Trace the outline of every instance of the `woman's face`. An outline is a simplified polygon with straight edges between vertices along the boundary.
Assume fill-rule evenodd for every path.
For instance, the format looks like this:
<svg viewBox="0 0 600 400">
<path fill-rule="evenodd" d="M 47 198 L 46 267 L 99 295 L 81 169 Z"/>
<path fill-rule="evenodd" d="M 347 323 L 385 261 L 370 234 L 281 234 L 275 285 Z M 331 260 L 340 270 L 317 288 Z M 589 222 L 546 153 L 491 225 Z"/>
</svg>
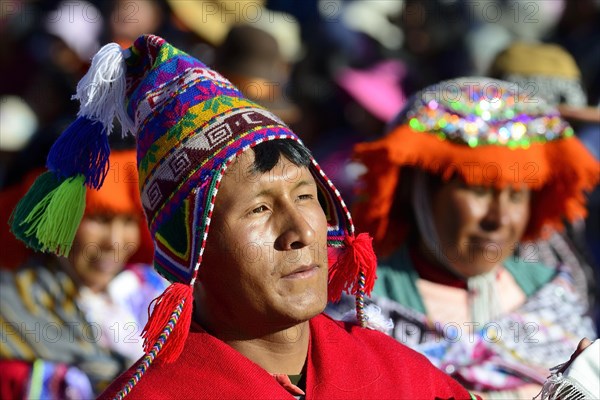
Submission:
<svg viewBox="0 0 600 400">
<path fill-rule="evenodd" d="M 455 178 L 441 186 L 432 197 L 432 210 L 435 227 L 437 231 L 443 253 L 458 272 L 465 276 L 474 276 L 488 271 L 502 262 L 513 253 L 527 226 L 529 219 L 530 191 L 526 188 L 520 189 L 508 187 L 501 190 L 483 186 L 467 186 L 462 180 Z"/>
<path fill-rule="evenodd" d="M 105 290 L 108 284 L 124 267 L 129 259 L 139 247 L 141 242 L 139 223 L 139 218 L 128 214 L 95 214 L 83 217 L 77 232 L 69 259 L 76 278 L 81 284 L 96 292 Z"/>
</svg>

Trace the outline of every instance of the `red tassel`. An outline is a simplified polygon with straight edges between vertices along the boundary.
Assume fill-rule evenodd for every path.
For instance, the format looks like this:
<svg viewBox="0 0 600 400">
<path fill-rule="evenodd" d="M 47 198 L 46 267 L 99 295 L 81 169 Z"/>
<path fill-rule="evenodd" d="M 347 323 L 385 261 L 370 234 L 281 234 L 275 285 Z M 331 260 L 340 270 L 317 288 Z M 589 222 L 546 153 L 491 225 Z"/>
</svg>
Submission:
<svg viewBox="0 0 600 400">
<path fill-rule="evenodd" d="M 182 351 L 185 344 L 190 327 L 193 307 L 193 291 L 190 285 L 179 283 L 173 283 L 165 290 L 163 294 L 154 300 L 155 305 L 151 315 L 142 333 L 144 340 L 144 349 L 148 354 L 160 339 L 163 339 L 162 347 L 156 355 L 156 361 L 168 363 L 173 362 L 178 358 Z"/>
<path fill-rule="evenodd" d="M 376 277 L 377 260 L 372 245 L 372 238 L 366 233 L 361 233 L 356 237 L 347 235 L 345 239 L 345 247 L 329 271 L 329 278 L 328 293 L 329 301 L 336 302 L 341 298 L 342 291 L 355 295 L 359 289 L 358 284 L 359 271 L 363 273 L 365 277 L 365 293 L 369 296 L 373 288 Z"/>
</svg>

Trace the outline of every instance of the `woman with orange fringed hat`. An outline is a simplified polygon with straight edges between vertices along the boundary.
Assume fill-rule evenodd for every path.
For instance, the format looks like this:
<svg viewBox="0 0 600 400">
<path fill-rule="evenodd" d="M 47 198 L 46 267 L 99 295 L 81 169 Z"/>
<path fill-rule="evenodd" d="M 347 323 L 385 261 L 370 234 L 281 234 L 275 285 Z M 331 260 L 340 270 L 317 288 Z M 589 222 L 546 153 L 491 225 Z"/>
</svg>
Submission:
<svg viewBox="0 0 600 400">
<path fill-rule="evenodd" d="M 379 257 L 378 276 L 371 301 L 395 322 L 394 337 L 423 353 L 438 367 L 487 398 L 530 398 L 539 392 L 551 367 L 567 360 L 581 337 L 596 337 L 585 307 L 575 290 L 568 266 L 550 268 L 538 262 L 535 248 L 519 248 L 520 240 L 543 237 L 546 227 L 561 229 L 564 218 L 573 220 L 586 217 L 585 192 L 593 189 L 599 178 L 599 164 L 573 135 L 573 130 L 552 107 L 512 83 L 482 78 L 460 78 L 428 87 L 412 98 L 399 115 L 384 138 L 356 146 L 356 157 L 368 168 L 361 182 L 354 214 L 357 226 L 374 234 L 374 245 Z M 344 305 L 330 306 L 332 314 L 342 315 Z"/>
<path fill-rule="evenodd" d="M 143 354 L 142 341 L 138 337 L 147 319 L 148 304 L 166 287 L 166 283 L 148 264 L 151 258 L 151 241 L 146 227 L 137 186 L 136 151 L 129 149 L 116 149 L 110 155 L 111 168 L 101 190 L 86 191 L 84 215 L 79 225 L 68 258 L 32 252 L 30 257 L 17 270 L 0 270 L 0 319 L 2 323 L 2 350 L 0 354 L 0 398 L 93 398 L 113 379 Z M 74 211 L 66 208 L 61 211 L 65 214 Z M 40 175 L 36 169 L 29 175 Z"/>
</svg>

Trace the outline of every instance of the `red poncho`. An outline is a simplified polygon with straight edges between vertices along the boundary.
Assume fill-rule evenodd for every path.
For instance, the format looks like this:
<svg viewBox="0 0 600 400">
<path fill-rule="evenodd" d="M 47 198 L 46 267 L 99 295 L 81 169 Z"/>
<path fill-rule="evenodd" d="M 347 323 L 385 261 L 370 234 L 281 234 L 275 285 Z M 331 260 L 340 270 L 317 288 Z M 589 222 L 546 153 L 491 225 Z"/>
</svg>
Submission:
<svg viewBox="0 0 600 400">
<path fill-rule="evenodd" d="M 470 394 L 454 380 L 433 366 L 426 358 L 382 333 L 335 321 L 324 315 L 319 315 L 310 321 L 311 335 L 306 368 L 306 399 L 471 399 Z M 254 399 L 276 399 L 294 398 L 268 372 L 220 340 L 203 331 L 191 330 L 183 352 L 176 362 L 151 366 L 126 399 Z M 101 395 L 100 399 L 111 399 L 125 384 L 135 371 L 136 365 L 123 374 Z"/>
</svg>

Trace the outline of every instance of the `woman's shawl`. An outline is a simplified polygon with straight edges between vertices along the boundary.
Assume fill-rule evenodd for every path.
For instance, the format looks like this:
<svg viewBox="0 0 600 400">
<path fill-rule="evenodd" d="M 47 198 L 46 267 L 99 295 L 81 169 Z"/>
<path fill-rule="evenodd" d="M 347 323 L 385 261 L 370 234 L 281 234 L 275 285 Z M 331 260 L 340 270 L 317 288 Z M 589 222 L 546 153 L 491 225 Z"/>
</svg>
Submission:
<svg viewBox="0 0 600 400">
<path fill-rule="evenodd" d="M 581 337 L 596 338 L 591 321 L 585 314 L 586 308 L 575 288 L 568 268 L 560 267 L 552 279 L 528 297 L 526 303 L 513 312 L 504 315 L 482 326 L 466 323 L 461 326 L 457 323 L 442 323 L 431 320 L 416 307 L 423 302 L 419 299 L 413 299 L 411 307 L 383 297 L 374 296 L 370 302 L 380 307 L 384 317 L 391 318 L 394 323 L 392 337 L 427 356 L 432 363 L 464 384 L 469 389 L 483 391 L 499 391 L 512 390 L 527 383 L 543 384 L 549 374 L 550 368 L 569 359 Z M 351 298 L 345 298 L 338 304 L 329 305 L 326 312 L 339 320 L 346 310 L 353 307 Z M 415 274 L 404 274 L 407 280 L 414 279 Z M 414 282 L 405 282 L 404 287 L 415 287 Z"/>
<path fill-rule="evenodd" d="M 71 278 L 58 264 L 55 258 L 33 260 L 16 271 L 0 270 L 0 339 L 2 343 L 0 350 L 0 362 L 25 362 L 30 368 L 30 377 L 25 390 L 35 397 L 53 396 L 64 391 L 66 386 L 85 397 L 94 396 L 90 392 L 98 393 L 134 361 L 126 358 L 127 353 L 120 350 L 118 345 L 141 349 L 140 335 L 149 302 L 160 293 L 167 283 L 147 266 L 136 265 L 120 274 L 112 281 L 107 294 L 117 306 L 121 307 L 131 318 L 119 325 L 95 318 L 96 314 L 85 309 L 80 292 Z M 8 382 L 0 382 L 4 386 Z"/>
</svg>

